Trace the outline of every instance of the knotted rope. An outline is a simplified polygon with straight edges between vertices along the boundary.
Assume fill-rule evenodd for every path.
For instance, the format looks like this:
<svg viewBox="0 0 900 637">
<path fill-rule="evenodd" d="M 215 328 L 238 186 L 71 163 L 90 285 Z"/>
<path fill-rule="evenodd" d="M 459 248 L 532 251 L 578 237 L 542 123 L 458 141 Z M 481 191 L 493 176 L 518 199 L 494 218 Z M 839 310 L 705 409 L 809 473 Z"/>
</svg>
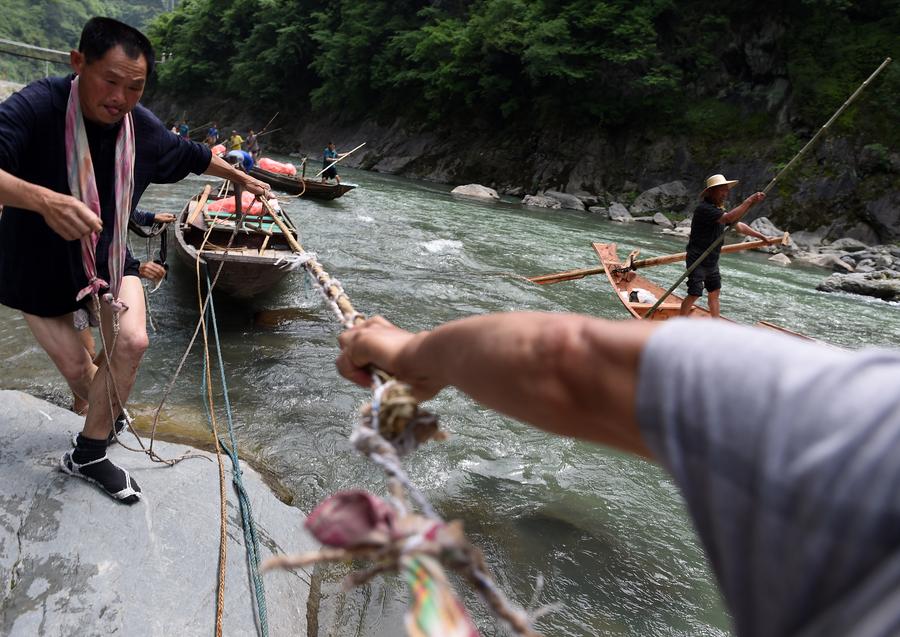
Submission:
<svg viewBox="0 0 900 637">
<path fill-rule="evenodd" d="M 322 562 L 341 562 L 356 558 L 369 559 L 375 563 L 371 568 L 351 574 L 345 582 L 349 585 L 359 585 L 384 572 L 405 573 L 409 579 L 414 603 L 406 622 L 409 635 L 477 635 L 477 631 L 443 575 L 442 566 L 459 572 L 479 594 L 496 617 L 506 624 L 514 634 L 526 637 L 540 637 L 531 625 L 551 606 L 530 614 L 512 604 L 494 582 L 486 566 L 481 551 L 466 541 L 460 521 L 444 522 L 403 469 L 400 459 L 428 441 L 445 439 L 446 435 L 439 429 L 437 416 L 419 407 L 408 386 L 392 378 L 382 370 L 372 369 L 373 395 L 371 402 L 363 407 L 350 439 L 355 449 L 375 462 L 386 474 L 390 503 L 382 503 L 388 511 L 379 517 L 388 520 L 357 539 L 329 541 L 329 533 L 347 528 L 342 505 L 326 499 L 308 518 L 307 527 L 319 519 L 325 528 L 312 531 L 317 538 L 331 547 L 298 556 L 277 556 L 265 561 L 262 569 L 303 567 Z M 364 321 L 364 316 L 355 310 L 342 285 L 325 271 L 313 253 L 306 252 L 270 205 L 263 203 L 282 230 L 323 299 L 344 329 Z M 367 500 L 364 506 L 369 513 L 381 510 L 380 500 L 368 494 L 350 494 L 351 498 Z M 412 512 L 409 500 L 416 504 L 422 514 Z M 362 519 L 371 520 L 372 515 L 362 515 Z"/>
</svg>

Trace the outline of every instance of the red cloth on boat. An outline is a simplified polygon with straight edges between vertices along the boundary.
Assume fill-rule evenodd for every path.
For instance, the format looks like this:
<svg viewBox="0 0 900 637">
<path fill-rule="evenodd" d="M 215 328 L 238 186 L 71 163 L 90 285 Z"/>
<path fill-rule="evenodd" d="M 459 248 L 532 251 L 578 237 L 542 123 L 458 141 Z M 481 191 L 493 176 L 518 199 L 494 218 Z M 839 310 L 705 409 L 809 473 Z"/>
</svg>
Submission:
<svg viewBox="0 0 900 637">
<path fill-rule="evenodd" d="M 271 172 L 285 175 L 294 176 L 298 173 L 296 167 L 290 163 L 283 163 L 267 158 L 259 158 L 257 165 L 262 169 Z"/>
<path fill-rule="evenodd" d="M 210 148 L 212 155 L 221 155 L 225 154 L 226 150 L 226 146 L 223 144 L 218 144 Z"/>
<path fill-rule="evenodd" d="M 249 215 L 263 215 L 265 211 L 260 201 L 254 202 L 255 196 L 251 193 L 247 191 L 243 191 L 241 197 L 241 206 L 243 211 Z M 235 213 L 235 196 L 229 196 L 229 197 L 210 202 L 207 207 L 207 210 L 213 212 L 222 212 Z"/>
</svg>

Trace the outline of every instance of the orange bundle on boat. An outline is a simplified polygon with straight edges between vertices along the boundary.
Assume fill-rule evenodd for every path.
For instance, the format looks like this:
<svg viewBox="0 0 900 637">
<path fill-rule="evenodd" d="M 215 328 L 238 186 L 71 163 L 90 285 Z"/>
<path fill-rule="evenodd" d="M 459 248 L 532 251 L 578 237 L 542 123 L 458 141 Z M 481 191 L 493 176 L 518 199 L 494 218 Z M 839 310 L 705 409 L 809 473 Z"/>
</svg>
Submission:
<svg viewBox="0 0 900 637">
<path fill-rule="evenodd" d="M 296 168 L 293 164 L 280 162 L 267 158 L 260 158 L 257 164 L 261 169 L 271 172 L 284 175 L 295 176 L 297 172 Z"/>
<path fill-rule="evenodd" d="M 221 155 L 225 154 L 226 150 L 226 146 L 223 144 L 218 144 L 213 146 L 210 150 L 213 155 Z"/>
<path fill-rule="evenodd" d="M 254 203 L 255 197 L 251 192 L 243 191 L 241 197 L 241 207 L 245 214 L 252 215 L 260 215 L 264 214 L 262 203 L 259 200 Z M 235 213 L 235 197 L 232 196 L 210 202 L 206 209 L 211 212 L 220 212 Z M 277 205 L 277 200 L 271 200 L 276 202 L 272 205 Z"/>
</svg>

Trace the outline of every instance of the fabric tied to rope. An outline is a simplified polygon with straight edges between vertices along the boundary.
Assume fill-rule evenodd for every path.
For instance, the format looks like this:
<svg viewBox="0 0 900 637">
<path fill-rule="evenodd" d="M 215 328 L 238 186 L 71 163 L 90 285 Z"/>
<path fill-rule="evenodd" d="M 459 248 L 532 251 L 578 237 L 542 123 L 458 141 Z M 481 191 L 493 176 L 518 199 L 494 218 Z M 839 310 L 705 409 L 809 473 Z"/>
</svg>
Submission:
<svg viewBox="0 0 900 637">
<path fill-rule="evenodd" d="M 102 289 L 109 288 L 110 293 L 103 296 L 116 312 L 127 308 L 118 299 L 124 270 L 128 225 L 134 187 L 133 173 L 135 158 L 135 149 L 133 119 L 130 112 L 122 120 L 116 141 L 115 152 L 115 215 L 108 260 L 110 279 L 109 283 L 99 277 L 97 272 L 96 251 L 99 240 L 99 233 L 92 233 L 80 239 L 83 265 L 88 284 L 78 294 L 76 299 L 80 300 L 89 295 L 98 295 Z M 79 95 L 79 76 L 72 81 L 67 107 L 65 122 L 65 135 L 68 181 L 69 188 L 73 196 L 102 218 L 100 200 Z"/>
</svg>

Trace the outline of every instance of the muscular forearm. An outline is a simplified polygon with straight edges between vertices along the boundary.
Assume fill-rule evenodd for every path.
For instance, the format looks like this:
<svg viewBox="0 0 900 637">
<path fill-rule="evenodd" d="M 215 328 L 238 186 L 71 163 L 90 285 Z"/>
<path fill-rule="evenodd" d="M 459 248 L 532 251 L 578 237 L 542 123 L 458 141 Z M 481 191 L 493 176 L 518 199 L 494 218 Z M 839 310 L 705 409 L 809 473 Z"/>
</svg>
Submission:
<svg viewBox="0 0 900 637">
<path fill-rule="evenodd" d="M 244 184 L 248 182 L 249 176 L 245 173 L 236 169 L 223 159 L 213 154 L 209 165 L 204 174 L 227 179 L 233 182 Z"/>
<path fill-rule="evenodd" d="M 554 433 L 591 440 L 649 457 L 649 453 L 641 439 L 634 410 L 640 353 L 654 327 L 649 321 L 610 322 L 574 315 L 516 313 L 481 316 L 455 321 L 415 336 L 401 352 L 396 362 L 398 377 L 418 381 L 427 379 L 436 387 L 452 385 L 486 406 Z"/>
<path fill-rule="evenodd" d="M 0 204 L 40 213 L 47 205 L 47 201 L 59 194 L 45 188 L 25 181 L 5 171 L 0 170 Z"/>
<path fill-rule="evenodd" d="M 763 234 L 757 231 L 750 226 L 742 222 L 738 222 L 735 226 L 735 230 L 739 233 L 744 235 L 753 237 L 759 239 L 766 239 L 767 237 Z"/>
<path fill-rule="evenodd" d="M 749 200 L 746 200 L 722 216 L 724 223 L 731 224 L 735 223 L 741 219 L 749 210 L 752 204 Z"/>
</svg>

